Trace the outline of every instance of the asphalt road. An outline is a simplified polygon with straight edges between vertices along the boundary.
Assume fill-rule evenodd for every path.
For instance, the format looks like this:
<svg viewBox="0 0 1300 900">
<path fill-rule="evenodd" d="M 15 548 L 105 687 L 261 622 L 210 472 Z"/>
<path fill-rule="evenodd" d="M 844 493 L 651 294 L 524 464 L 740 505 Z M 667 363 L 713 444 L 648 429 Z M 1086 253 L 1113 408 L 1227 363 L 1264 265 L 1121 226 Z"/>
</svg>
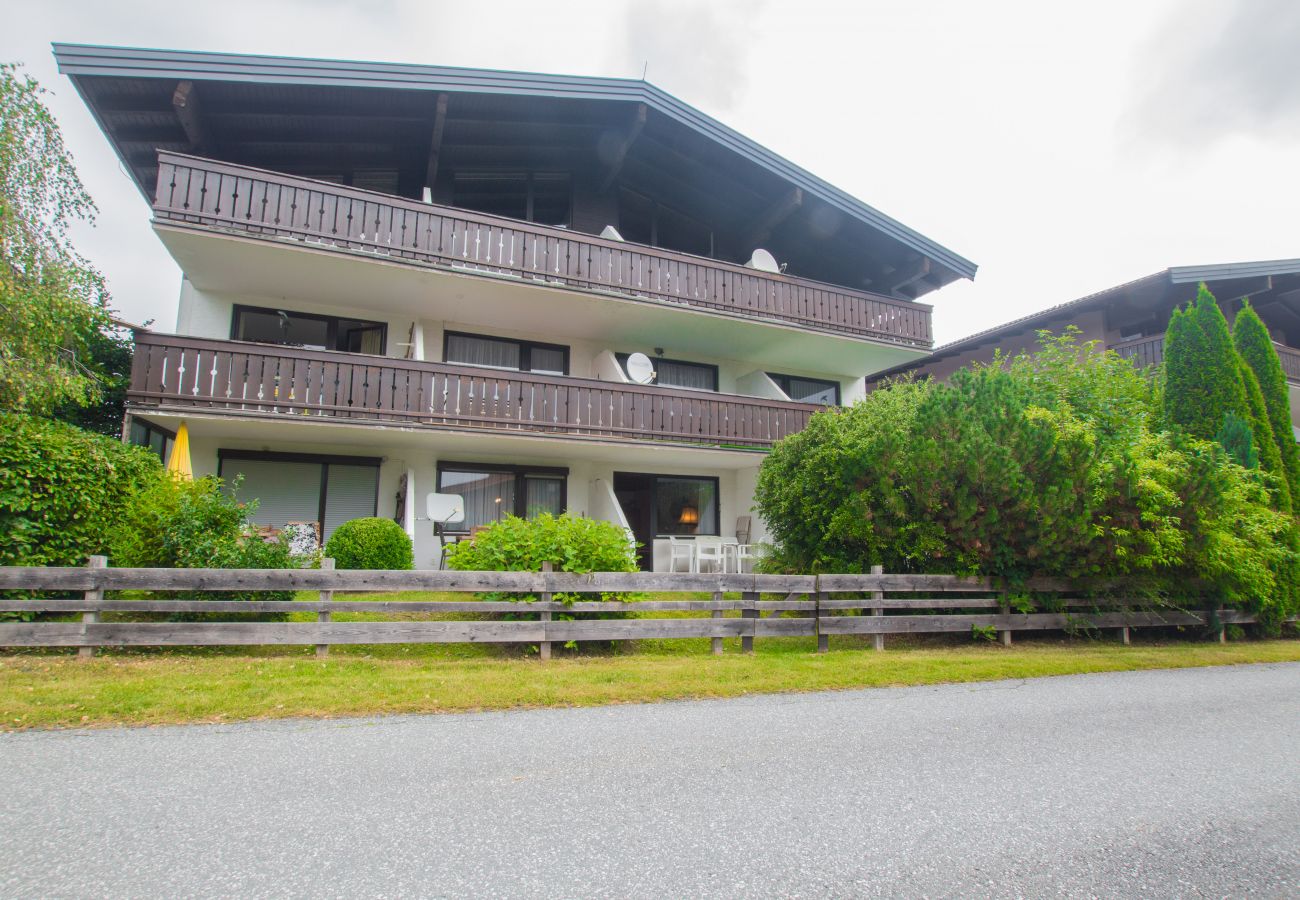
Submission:
<svg viewBox="0 0 1300 900">
<path fill-rule="evenodd" d="M 0 735 L 0 895 L 6 896 L 771 896 L 1300 896 L 1300 664 L 1105 675 L 590 709 Z"/>
</svg>

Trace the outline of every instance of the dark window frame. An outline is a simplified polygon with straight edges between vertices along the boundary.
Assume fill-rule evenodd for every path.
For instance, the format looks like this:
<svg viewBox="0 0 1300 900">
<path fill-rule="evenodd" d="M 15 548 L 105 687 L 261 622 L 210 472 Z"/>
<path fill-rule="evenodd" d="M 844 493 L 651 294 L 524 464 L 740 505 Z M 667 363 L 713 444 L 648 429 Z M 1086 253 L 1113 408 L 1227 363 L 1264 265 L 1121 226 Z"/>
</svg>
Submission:
<svg viewBox="0 0 1300 900">
<path fill-rule="evenodd" d="M 379 356 L 386 356 L 388 349 L 388 323 L 361 319 L 349 319 L 345 317 L 303 312 L 297 310 L 285 309 L 286 314 L 306 319 L 327 323 L 327 352 L 345 352 L 363 355 L 357 351 L 338 350 L 339 338 L 339 325 L 344 320 L 360 322 L 365 325 L 379 328 L 381 335 L 381 346 Z M 249 312 L 276 315 L 282 310 L 245 304 L 234 304 L 232 312 L 230 336 L 231 340 L 243 340 L 255 343 L 265 343 L 269 346 L 292 346 L 250 340 L 238 337 L 241 315 Z"/>
<path fill-rule="evenodd" d="M 559 478 L 561 482 L 560 507 L 562 514 L 568 507 L 568 481 L 570 470 L 566 467 L 542 466 L 528 466 L 513 464 L 479 463 L 456 461 L 439 461 L 436 466 L 436 491 L 443 494 L 442 480 L 444 472 L 468 474 L 488 472 L 513 473 L 515 477 L 515 504 L 511 514 L 522 518 L 526 516 L 526 478 L 531 475 L 553 478 Z M 469 529 L 450 525 L 443 530 L 449 534 L 469 534 Z"/>
<path fill-rule="evenodd" d="M 651 529 L 652 538 L 660 538 L 675 537 L 679 538 L 706 537 L 721 537 L 722 499 L 719 476 L 685 475 L 681 474 L 614 471 L 613 476 L 637 477 L 651 479 L 652 483 L 650 503 Z M 669 479 L 703 481 L 712 482 L 716 499 L 714 531 L 697 530 L 693 535 L 685 535 L 660 531 L 658 517 L 658 492 L 660 479 Z M 704 526 L 702 520 L 699 525 Z"/>
<path fill-rule="evenodd" d="M 704 390 L 714 393 L 720 393 L 720 369 L 718 365 L 658 356 L 648 356 L 654 366 L 656 376 L 654 385 L 677 390 Z M 678 365 L 711 370 L 712 375 L 713 387 L 708 389 L 669 384 L 661 384 L 658 377 L 659 372 L 658 367 L 659 362 L 664 362 Z M 625 376 L 628 375 L 626 365 L 630 353 L 616 353 L 615 356 Z"/>
<path fill-rule="evenodd" d="M 834 406 L 842 406 L 842 395 L 840 382 L 822 378 L 767 372 L 768 377 L 772 379 L 787 397 L 790 397 L 790 381 L 794 379 L 823 384 L 834 389 L 835 398 Z M 810 402 L 808 401 L 793 401 L 797 402 Z"/>
<path fill-rule="evenodd" d="M 507 371 L 532 372 L 531 363 L 531 350 L 537 349 L 560 351 L 563 355 L 563 376 L 570 375 L 570 354 L 571 349 L 568 345 L 556 344 L 477 333 L 457 331 L 444 331 L 442 358 L 445 363 L 456 365 L 466 365 L 498 371 Z M 449 344 L 452 337 L 470 338 L 514 344 L 519 347 L 521 368 L 516 370 L 467 363 L 448 361 Z"/>
<path fill-rule="evenodd" d="M 318 522 L 323 533 L 325 525 L 325 515 L 328 497 L 329 465 L 369 466 L 375 469 L 375 498 L 371 516 L 377 516 L 382 457 L 358 457 L 343 455 L 269 451 L 251 451 L 218 448 L 217 478 L 224 480 L 222 474 L 225 460 L 267 461 L 293 463 L 316 463 L 321 465 L 321 485 L 318 506 Z"/>
<path fill-rule="evenodd" d="M 166 466 L 169 442 L 174 443 L 176 436 L 176 432 L 138 417 L 134 417 L 131 421 L 131 427 L 128 431 L 128 438 L 127 442 L 133 446 L 140 446 L 153 451 L 149 438 L 149 432 L 155 432 L 164 437 L 162 448 L 157 452 L 161 460 Z M 138 426 L 144 430 L 146 439 L 142 444 L 134 440 L 133 431 Z"/>
<path fill-rule="evenodd" d="M 473 207 L 464 206 L 457 204 L 457 180 L 463 178 L 509 177 L 513 176 L 523 178 L 526 183 L 525 206 L 525 218 L 517 220 L 552 227 L 571 228 L 574 216 L 574 189 L 575 177 L 572 171 L 557 169 L 524 169 L 505 167 L 507 168 L 476 168 L 457 170 L 451 173 L 451 205 L 456 208 L 477 212 L 482 212 Z M 565 223 L 537 223 L 535 219 L 536 183 L 539 176 L 563 176 L 567 181 L 568 216 Z M 483 212 L 483 215 L 498 215 L 502 218 L 514 219 L 515 217 L 493 213 Z"/>
</svg>

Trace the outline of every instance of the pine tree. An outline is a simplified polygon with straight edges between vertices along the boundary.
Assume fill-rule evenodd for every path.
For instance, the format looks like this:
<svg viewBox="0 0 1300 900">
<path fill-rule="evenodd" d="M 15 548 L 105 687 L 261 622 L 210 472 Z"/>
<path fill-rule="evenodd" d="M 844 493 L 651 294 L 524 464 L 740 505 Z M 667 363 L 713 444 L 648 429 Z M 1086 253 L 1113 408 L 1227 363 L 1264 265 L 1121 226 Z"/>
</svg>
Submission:
<svg viewBox="0 0 1300 900">
<path fill-rule="evenodd" d="M 1233 329 L 1234 344 L 1239 354 L 1258 379 L 1267 413 L 1293 503 L 1300 497 L 1300 457 L 1292 428 L 1292 415 L 1285 375 L 1268 331 L 1263 322 L 1247 302 L 1234 320 Z"/>
<path fill-rule="evenodd" d="M 1268 417 L 1267 409 L 1259 383 L 1252 369 L 1238 357 L 1240 377 L 1247 397 L 1250 416 L 1247 420 L 1253 435 L 1253 446 L 1263 470 L 1277 477 L 1271 488 L 1276 499 L 1275 505 L 1278 510 L 1289 512 L 1293 509 L 1292 496 L 1286 480 L 1281 458 Z"/>
<path fill-rule="evenodd" d="M 1248 423 L 1232 412 L 1225 415 L 1223 423 L 1215 439 L 1236 463 L 1244 468 L 1253 469 L 1259 466 L 1258 456 L 1254 449 L 1252 432 Z"/>
<path fill-rule="evenodd" d="M 1226 413 L 1233 413 L 1250 421 L 1250 405 L 1240 372 L 1242 367 L 1233 344 L 1226 320 L 1209 289 L 1202 283 L 1195 303 L 1184 310 L 1175 310 L 1166 334 L 1164 352 L 1165 377 L 1164 402 L 1167 423 L 1180 427 L 1191 436 L 1212 441 L 1221 427 Z"/>
</svg>

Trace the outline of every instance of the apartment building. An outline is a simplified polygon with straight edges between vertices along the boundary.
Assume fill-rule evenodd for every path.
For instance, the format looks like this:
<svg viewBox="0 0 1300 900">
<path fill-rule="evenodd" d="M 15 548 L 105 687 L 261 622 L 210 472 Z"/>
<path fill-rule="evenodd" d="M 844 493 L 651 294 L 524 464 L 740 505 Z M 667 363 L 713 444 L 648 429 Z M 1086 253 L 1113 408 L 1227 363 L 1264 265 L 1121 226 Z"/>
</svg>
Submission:
<svg viewBox="0 0 1300 900">
<path fill-rule="evenodd" d="M 259 523 L 317 522 L 326 537 L 343 521 L 365 515 L 393 517 L 413 536 L 418 566 L 437 566 L 439 545 L 425 513 L 428 493 L 459 494 L 466 516 L 448 529 L 464 533 L 506 515 L 564 511 L 616 522 L 637 538 L 644 568 L 666 569 L 669 539 L 764 537 L 751 503 L 759 464 L 773 442 L 802 428 L 813 411 L 860 397 L 869 375 L 925 357 L 932 349 L 929 292 L 975 273 L 975 265 L 644 81 L 405 65 L 58 44 L 54 53 L 148 203 L 154 230 L 183 273 L 174 329 L 138 331 L 124 435 L 160 449 L 185 421 L 196 472 L 239 482 L 239 497 L 259 499 Z"/>
</svg>

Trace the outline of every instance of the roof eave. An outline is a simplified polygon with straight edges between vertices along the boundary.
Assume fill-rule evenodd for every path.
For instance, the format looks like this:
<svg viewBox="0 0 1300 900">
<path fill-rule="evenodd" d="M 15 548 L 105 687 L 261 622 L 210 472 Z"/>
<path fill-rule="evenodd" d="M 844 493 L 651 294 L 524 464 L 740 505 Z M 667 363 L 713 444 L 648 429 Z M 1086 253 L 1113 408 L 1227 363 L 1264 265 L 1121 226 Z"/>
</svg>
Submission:
<svg viewBox="0 0 1300 900">
<path fill-rule="evenodd" d="M 382 63 L 55 43 L 52 48 L 60 72 L 77 81 L 76 76 L 107 76 L 267 82 L 481 93 L 497 93 L 644 103 L 658 112 L 701 133 L 845 213 L 856 218 L 953 273 L 953 278 L 939 279 L 943 284 L 959 278 L 974 279 L 977 265 L 857 199 L 648 82 L 629 79 L 583 76 L 570 76 L 400 63 Z"/>
</svg>

